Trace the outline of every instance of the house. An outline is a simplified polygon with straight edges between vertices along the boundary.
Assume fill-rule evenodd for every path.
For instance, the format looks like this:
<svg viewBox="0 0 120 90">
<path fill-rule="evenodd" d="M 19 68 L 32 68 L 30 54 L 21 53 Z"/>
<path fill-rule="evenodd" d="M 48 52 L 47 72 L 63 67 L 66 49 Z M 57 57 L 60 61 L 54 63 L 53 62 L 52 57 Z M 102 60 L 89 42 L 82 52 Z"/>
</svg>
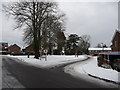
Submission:
<svg viewBox="0 0 120 90">
<path fill-rule="evenodd" d="M 21 51 L 21 48 L 16 44 L 12 45 L 11 44 L 8 48 L 9 53 L 16 53 Z"/>
<path fill-rule="evenodd" d="M 103 53 L 99 53 L 98 57 L 97 61 L 98 59 L 98 66 L 102 66 L 101 67 L 105 65 L 106 64 L 110 65 L 112 68 L 118 71 L 120 70 L 119 66 L 117 66 L 116 62 L 119 58 L 120 60 L 120 31 L 118 30 L 116 30 L 114 34 L 112 39 L 112 43 L 111 47 L 112 51 L 111 52 Z"/>
<path fill-rule="evenodd" d="M 120 51 L 120 31 L 118 30 L 116 30 L 114 35 L 112 39 L 112 45 L 111 48 L 112 46 L 112 51 Z"/>
<path fill-rule="evenodd" d="M 89 49 L 89 54 L 92 55 L 98 55 L 99 53 L 110 52 L 111 52 L 111 48 L 89 48 L 88 51 Z"/>
<path fill-rule="evenodd" d="M 31 44 L 27 46 L 24 51 L 27 52 L 34 52 L 34 48 L 33 44 Z"/>
</svg>

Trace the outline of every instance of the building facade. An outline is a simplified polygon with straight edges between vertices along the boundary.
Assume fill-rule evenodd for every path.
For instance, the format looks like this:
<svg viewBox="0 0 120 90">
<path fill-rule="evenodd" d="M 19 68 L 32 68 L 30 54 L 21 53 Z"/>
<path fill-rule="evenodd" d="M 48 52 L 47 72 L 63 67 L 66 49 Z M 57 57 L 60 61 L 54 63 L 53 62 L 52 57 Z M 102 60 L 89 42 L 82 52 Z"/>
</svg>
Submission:
<svg viewBox="0 0 120 90">
<path fill-rule="evenodd" d="M 16 44 L 9 46 L 8 49 L 9 53 L 16 53 L 21 51 L 21 47 Z"/>
<path fill-rule="evenodd" d="M 32 44 L 28 46 L 27 46 L 24 51 L 27 52 L 34 52 L 34 45 Z"/>
<path fill-rule="evenodd" d="M 120 31 L 118 30 L 117 29 L 113 37 L 112 42 L 112 51 L 119 51 L 120 53 Z"/>
</svg>

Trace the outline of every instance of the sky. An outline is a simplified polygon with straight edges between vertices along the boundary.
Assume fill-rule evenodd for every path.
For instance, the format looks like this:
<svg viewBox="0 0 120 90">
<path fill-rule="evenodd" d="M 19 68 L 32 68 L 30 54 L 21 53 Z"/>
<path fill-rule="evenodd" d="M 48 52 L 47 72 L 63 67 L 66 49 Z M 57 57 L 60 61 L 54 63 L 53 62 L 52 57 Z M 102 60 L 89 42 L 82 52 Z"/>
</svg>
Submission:
<svg viewBox="0 0 120 90">
<path fill-rule="evenodd" d="M 65 0 L 60 0 L 62 1 L 58 1 L 58 4 L 61 11 L 63 11 L 66 15 L 66 28 L 65 35 L 70 35 L 68 34 L 75 33 L 79 35 L 79 36 L 84 35 L 90 35 L 91 37 L 91 47 L 93 47 L 97 46 L 98 43 L 104 43 L 108 45 L 109 46 L 111 45 L 111 41 L 116 29 L 118 28 L 118 0 L 102 0 L 98 1 L 92 0 L 85 0 L 86 1 L 87 2 L 83 2 L 84 0 Z M 2 33 L 2 35 L 0 34 L 2 37 L 2 41 L 6 42 L 10 45 L 15 43 L 21 46 L 22 48 L 26 46 L 22 40 L 23 36 L 23 31 L 21 30 L 13 30 L 15 24 L 16 24 L 12 18 L 8 18 L 3 12 L 0 12 L 0 23 L 1 21 L 0 28 L 1 28 L 0 30 Z M 0 8 L 2 8 L 1 6 L 1 2 L 0 4 Z"/>
</svg>

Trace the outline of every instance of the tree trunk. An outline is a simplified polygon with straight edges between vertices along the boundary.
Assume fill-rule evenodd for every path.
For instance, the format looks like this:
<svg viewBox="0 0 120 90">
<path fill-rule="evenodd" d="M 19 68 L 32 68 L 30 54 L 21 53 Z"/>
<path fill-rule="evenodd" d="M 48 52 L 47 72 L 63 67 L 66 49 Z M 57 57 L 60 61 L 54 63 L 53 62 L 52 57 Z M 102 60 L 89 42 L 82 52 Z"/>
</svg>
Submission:
<svg viewBox="0 0 120 90">
<path fill-rule="evenodd" d="M 35 11 L 35 2 L 33 2 L 33 25 L 34 37 L 34 45 L 35 57 L 33 58 L 39 59 L 39 47 L 38 36 L 37 38 L 38 34 L 37 36 L 37 30 L 38 30 L 36 26 L 36 19 L 35 14 L 36 16 Z"/>
<path fill-rule="evenodd" d="M 38 59 L 39 59 L 39 45 L 37 41 L 35 39 L 34 43 L 35 45 L 34 46 L 35 54 L 35 58 Z"/>
</svg>

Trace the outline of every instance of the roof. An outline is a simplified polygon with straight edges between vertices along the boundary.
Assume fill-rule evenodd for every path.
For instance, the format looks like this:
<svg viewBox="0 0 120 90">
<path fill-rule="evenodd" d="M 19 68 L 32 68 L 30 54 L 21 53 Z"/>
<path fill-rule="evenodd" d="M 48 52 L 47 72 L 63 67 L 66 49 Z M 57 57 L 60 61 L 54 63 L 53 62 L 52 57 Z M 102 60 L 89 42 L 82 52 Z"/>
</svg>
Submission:
<svg viewBox="0 0 120 90">
<path fill-rule="evenodd" d="M 105 53 L 98 53 L 101 54 L 112 55 L 120 55 L 120 52 L 109 52 Z"/>
<path fill-rule="evenodd" d="M 15 46 L 21 49 L 21 47 L 16 44 L 12 45 L 11 44 L 8 48 L 14 47 Z"/>
<path fill-rule="evenodd" d="M 116 30 L 113 36 L 112 40 L 113 42 L 113 40 L 118 32 L 119 34 L 120 32 L 119 28 L 118 30 Z"/>
<path fill-rule="evenodd" d="M 111 48 L 90 48 L 87 50 L 111 50 Z"/>
</svg>

